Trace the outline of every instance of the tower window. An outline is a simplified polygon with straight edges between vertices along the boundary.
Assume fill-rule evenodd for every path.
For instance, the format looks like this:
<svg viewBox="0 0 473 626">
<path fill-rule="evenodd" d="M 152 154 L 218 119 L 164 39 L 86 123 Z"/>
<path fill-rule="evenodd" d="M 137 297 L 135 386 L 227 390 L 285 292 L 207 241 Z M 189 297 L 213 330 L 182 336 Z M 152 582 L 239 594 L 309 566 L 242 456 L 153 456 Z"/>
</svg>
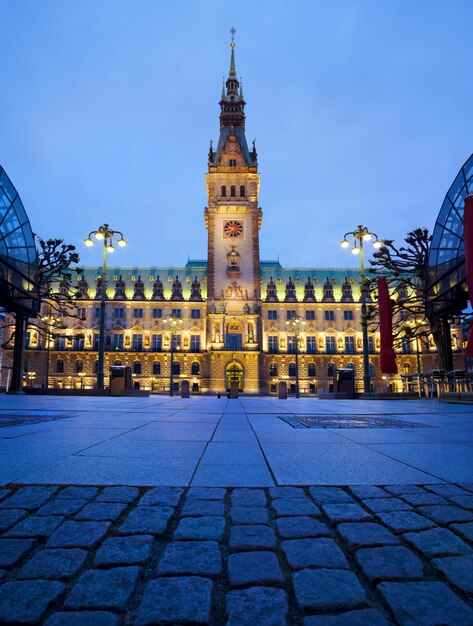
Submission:
<svg viewBox="0 0 473 626">
<path fill-rule="evenodd" d="M 226 187 L 227 186 L 223 185 L 221 187 L 221 195 L 222 197 L 226 197 Z"/>
<path fill-rule="evenodd" d="M 236 195 L 236 188 L 233 184 L 231 187 L 231 194 L 230 192 L 231 197 L 235 197 Z"/>
<path fill-rule="evenodd" d="M 230 159 L 229 162 L 230 167 L 236 167 L 237 164 L 236 159 Z"/>
<path fill-rule="evenodd" d="M 242 185 L 240 187 L 240 197 L 245 197 L 245 187 L 246 186 Z"/>
</svg>

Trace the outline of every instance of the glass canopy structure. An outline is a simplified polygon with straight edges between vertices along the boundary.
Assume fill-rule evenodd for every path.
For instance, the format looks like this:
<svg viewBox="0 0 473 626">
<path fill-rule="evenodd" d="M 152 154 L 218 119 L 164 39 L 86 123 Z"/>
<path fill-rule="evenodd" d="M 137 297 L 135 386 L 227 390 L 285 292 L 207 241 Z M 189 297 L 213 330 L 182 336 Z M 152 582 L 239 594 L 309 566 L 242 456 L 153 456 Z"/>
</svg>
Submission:
<svg viewBox="0 0 473 626">
<path fill-rule="evenodd" d="M 0 306 L 9 312 L 16 313 L 21 313 L 27 316 L 35 315 L 39 310 L 40 304 L 37 280 L 37 256 L 34 239 L 29 220 L 18 193 L 4 170 L 0 166 Z"/>
<path fill-rule="evenodd" d="M 464 205 L 465 199 L 473 190 L 473 153 L 459 171 L 445 197 L 436 222 L 429 254 L 429 266 L 430 284 L 427 295 L 433 314 L 444 315 L 461 311 L 466 305 L 466 280 L 463 235 L 464 228 L 463 221 Z"/>
</svg>

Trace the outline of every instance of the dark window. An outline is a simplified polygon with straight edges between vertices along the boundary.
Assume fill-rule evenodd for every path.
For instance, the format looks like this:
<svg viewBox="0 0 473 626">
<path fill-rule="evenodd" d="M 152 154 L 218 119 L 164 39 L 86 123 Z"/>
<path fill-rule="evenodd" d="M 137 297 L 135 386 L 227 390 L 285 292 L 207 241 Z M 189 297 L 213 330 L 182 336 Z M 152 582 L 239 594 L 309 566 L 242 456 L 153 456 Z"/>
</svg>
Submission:
<svg viewBox="0 0 473 626">
<path fill-rule="evenodd" d="M 83 350 L 85 346 L 85 340 L 84 336 L 78 336 L 74 337 L 74 349 L 79 350 Z"/>
<path fill-rule="evenodd" d="M 315 311 L 313 310 L 306 310 L 306 320 L 315 320 Z"/>
<path fill-rule="evenodd" d="M 236 187 L 233 185 L 232 184 L 230 191 L 230 193 L 231 197 L 235 197 L 236 195 Z"/>
<path fill-rule="evenodd" d="M 83 369 L 83 364 L 82 360 L 77 360 L 75 363 L 75 373 L 82 373 Z"/>
<path fill-rule="evenodd" d="M 278 375 L 278 369 L 276 364 L 275 363 L 271 363 L 269 367 L 269 376 L 270 376 L 274 377 Z"/>
<path fill-rule="evenodd" d="M 335 365 L 332 363 L 330 363 L 327 368 L 327 376 L 329 377 L 333 377 L 334 373 L 334 371 Z"/>
<path fill-rule="evenodd" d="M 86 309 L 81 307 L 79 308 L 77 308 L 77 317 L 80 319 L 84 319 L 86 316 Z"/>
<path fill-rule="evenodd" d="M 98 372 L 98 361 L 97 359 L 94 363 L 94 373 L 97 374 Z"/>
<path fill-rule="evenodd" d="M 181 335 L 178 335 L 174 334 L 172 344 L 173 342 L 173 348 L 175 351 L 178 347 L 180 350 L 181 344 Z"/>
<path fill-rule="evenodd" d="M 98 318 L 100 317 L 100 308 L 95 308 L 95 317 Z"/>
<path fill-rule="evenodd" d="M 294 310 L 287 310 L 286 313 L 287 320 L 291 320 L 295 318 L 296 316 L 296 311 Z"/>
<path fill-rule="evenodd" d="M 160 308 L 153 308 L 153 318 L 162 318 L 163 310 Z"/>
<path fill-rule="evenodd" d="M 133 350 L 136 351 L 141 351 L 143 346 L 143 335 L 141 334 L 133 334 L 132 336 L 133 346 Z"/>
<path fill-rule="evenodd" d="M 344 313 L 344 320 L 346 321 L 353 320 L 353 311 L 351 310 L 344 310 L 343 315 Z"/>
<path fill-rule="evenodd" d="M 278 319 L 278 314 L 277 310 L 268 310 L 268 319 L 270 320 L 274 320 Z"/>
<path fill-rule="evenodd" d="M 345 337 L 345 352 L 348 354 L 354 354 L 355 352 L 355 341 L 354 337 L 350 336 L 346 336 L 348 337 Z"/>
<path fill-rule="evenodd" d="M 199 352 L 200 350 L 200 335 L 191 335 L 191 351 L 194 352 Z"/>
<path fill-rule="evenodd" d="M 240 197 L 245 197 L 245 187 L 246 186 L 242 185 L 240 187 Z"/>
<path fill-rule="evenodd" d="M 297 344 L 297 340 L 296 336 L 288 336 L 287 339 L 287 351 L 290 353 L 295 353 L 296 351 Z"/>
<path fill-rule="evenodd" d="M 114 311 L 114 316 L 119 318 L 123 318 L 124 316 L 124 308 L 115 308 Z"/>
<path fill-rule="evenodd" d="M 160 362 L 154 362 L 152 372 L 153 370 L 153 375 L 160 375 L 161 373 L 161 366 Z"/>
<path fill-rule="evenodd" d="M 64 350 L 66 346 L 66 338 L 63 336 L 57 336 L 55 340 L 55 350 Z"/>
<path fill-rule="evenodd" d="M 174 363 L 173 361 L 172 369 L 173 375 L 180 375 L 180 363 L 175 361 Z"/>
<path fill-rule="evenodd" d="M 221 187 L 221 195 L 222 197 L 226 197 L 226 187 L 227 186 L 223 185 Z"/>
<path fill-rule="evenodd" d="M 123 363 L 119 360 L 115 360 L 114 365 L 119 366 L 123 365 L 121 364 Z"/>
<path fill-rule="evenodd" d="M 316 367 L 314 363 L 310 363 L 308 366 L 308 376 L 311 377 L 315 377 L 316 375 Z"/>
<path fill-rule="evenodd" d="M 278 336 L 269 336 L 268 339 L 268 349 L 270 353 L 277 353 L 278 351 Z"/>
<path fill-rule="evenodd" d="M 64 362 L 63 360 L 60 360 L 56 361 L 56 366 L 55 371 L 60 374 L 64 373 Z"/>
<path fill-rule="evenodd" d="M 307 352 L 308 353 L 312 354 L 316 353 L 316 337 L 314 336 L 308 336 L 306 340 Z"/>
<path fill-rule="evenodd" d="M 230 333 L 226 335 L 226 349 L 231 351 L 232 350 L 242 350 L 242 334 L 238 333 Z"/>
<path fill-rule="evenodd" d="M 162 349 L 162 335 L 160 334 L 153 334 L 152 337 L 152 351 L 161 351 Z"/>
<path fill-rule="evenodd" d="M 25 333 L 25 349 L 28 349 L 30 346 L 31 336 L 31 332 L 29 331 Z"/>
<path fill-rule="evenodd" d="M 326 337 L 326 350 L 327 354 L 335 354 L 336 350 L 335 337 L 331 336 L 327 336 L 329 337 Z"/>
<path fill-rule="evenodd" d="M 180 309 L 172 309 L 172 316 L 180 319 L 182 316 L 182 310 Z"/>
<path fill-rule="evenodd" d="M 133 364 L 133 373 L 138 375 L 141 374 L 142 369 L 141 362 L 139 361 L 135 361 Z"/>
<path fill-rule="evenodd" d="M 113 346 L 115 350 L 119 350 L 123 349 L 123 334 L 114 334 L 113 337 Z"/>
<path fill-rule="evenodd" d="M 288 370 L 290 378 L 291 377 L 295 377 L 296 375 L 296 364 L 294 363 L 290 363 L 289 366 Z"/>
<path fill-rule="evenodd" d="M 402 341 L 402 353 L 406 354 L 410 354 L 411 352 L 411 346 L 410 339 L 407 337 L 403 337 L 401 341 Z"/>
<path fill-rule="evenodd" d="M 96 350 L 97 351 L 99 347 L 99 335 L 98 333 L 94 333 L 94 345 L 93 343 L 94 350 Z"/>
<path fill-rule="evenodd" d="M 133 311 L 133 317 L 136 318 L 142 318 L 143 316 L 143 309 L 141 308 L 134 308 Z"/>
<path fill-rule="evenodd" d="M 333 321 L 334 319 L 334 311 L 329 310 L 331 311 L 326 311 L 324 312 L 324 316 L 326 321 Z"/>
<path fill-rule="evenodd" d="M 193 362 L 191 365 L 191 375 L 199 375 L 200 373 L 200 366 L 199 362 Z"/>
<path fill-rule="evenodd" d="M 230 167 L 236 167 L 237 163 L 236 159 L 230 159 L 229 162 Z"/>
<path fill-rule="evenodd" d="M 201 317 L 201 313 L 200 309 L 192 309 L 191 312 L 191 318 L 194 319 L 200 319 Z"/>
<path fill-rule="evenodd" d="M 373 337 L 368 337 L 368 350 L 369 354 L 373 354 L 374 350 L 374 344 Z"/>
<path fill-rule="evenodd" d="M 354 370 L 355 368 L 354 364 L 350 362 L 348 363 L 347 363 L 345 367 L 346 367 L 346 369 Z"/>
</svg>

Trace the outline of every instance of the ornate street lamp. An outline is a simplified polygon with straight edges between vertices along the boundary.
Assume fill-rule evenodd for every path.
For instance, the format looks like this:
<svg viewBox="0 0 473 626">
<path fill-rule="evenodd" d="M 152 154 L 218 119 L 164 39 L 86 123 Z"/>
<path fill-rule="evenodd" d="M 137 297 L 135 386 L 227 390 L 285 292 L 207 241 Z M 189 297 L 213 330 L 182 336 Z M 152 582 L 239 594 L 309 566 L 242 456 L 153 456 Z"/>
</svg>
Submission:
<svg viewBox="0 0 473 626">
<path fill-rule="evenodd" d="M 359 255 L 360 263 L 361 308 L 362 341 L 363 345 L 363 353 L 364 389 L 365 393 L 369 393 L 371 389 L 370 380 L 368 344 L 367 313 L 366 300 L 367 302 L 366 292 L 364 258 L 364 244 L 375 238 L 375 240 L 372 244 L 374 248 L 379 249 L 383 244 L 376 234 L 372 232 L 365 226 L 359 225 L 355 231 L 345 233 L 341 246 L 346 249 L 352 245 L 351 252 L 355 255 Z M 353 238 L 353 244 L 346 238 L 350 236 Z"/>
<path fill-rule="evenodd" d="M 104 224 L 96 230 L 89 233 L 88 238 L 84 240 L 85 245 L 90 247 L 94 245 L 93 237 L 98 241 L 103 241 L 103 256 L 101 301 L 100 312 L 100 323 L 99 346 L 97 378 L 97 385 L 98 389 L 104 389 L 104 363 L 105 341 L 105 317 L 106 295 L 106 280 L 107 258 L 107 252 L 112 253 L 116 250 L 113 244 L 113 237 L 119 234 L 120 238 L 116 242 L 121 247 L 128 245 L 121 231 L 112 230 L 108 224 Z"/>
<path fill-rule="evenodd" d="M 296 398 L 300 398 L 299 389 L 299 364 L 298 360 L 299 348 L 299 335 L 301 328 L 305 325 L 305 321 L 301 316 L 296 316 L 286 321 L 286 326 L 290 327 L 295 337 L 295 347 L 296 381 Z"/>
<path fill-rule="evenodd" d="M 164 323 L 168 323 L 171 331 L 171 336 L 170 355 L 171 359 L 170 368 L 170 396 L 173 396 L 173 369 L 174 361 L 173 363 L 174 351 L 174 341 L 176 328 L 182 323 L 182 319 L 172 314 L 166 316 L 163 320 Z"/>
</svg>

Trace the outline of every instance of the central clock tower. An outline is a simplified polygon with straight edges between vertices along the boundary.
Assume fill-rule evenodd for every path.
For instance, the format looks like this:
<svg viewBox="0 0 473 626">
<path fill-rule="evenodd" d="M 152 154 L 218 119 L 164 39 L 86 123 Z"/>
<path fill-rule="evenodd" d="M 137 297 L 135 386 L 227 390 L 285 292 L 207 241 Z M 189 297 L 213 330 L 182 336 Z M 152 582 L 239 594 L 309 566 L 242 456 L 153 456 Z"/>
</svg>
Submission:
<svg viewBox="0 0 473 626">
<path fill-rule="evenodd" d="M 216 150 L 211 142 L 208 157 L 208 172 L 205 179 L 209 205 L 205 210 L 205 222 L 208 233 L 208 271 L 207 282 L 208 316 L 207 344 L 211 351 L 231 352 L 236 359 L 239 352 L 252 352 L 256 358 L 261 346 L 260 304 L 261 300 L 259 241 L 259 231 L 262 220 L 262 212 L 258 205 L 260 180 L 255 145 L 249 150 L 245 134 L 245 104 L 241 82 L 237 78 L 235 66 L 235 44 L 232 40 L 229 76 L 223 85 L 220 103 L 220 134 Z M 258 390 L 257 377 L 255 373 L 254 390 Z"/>
</svg>

